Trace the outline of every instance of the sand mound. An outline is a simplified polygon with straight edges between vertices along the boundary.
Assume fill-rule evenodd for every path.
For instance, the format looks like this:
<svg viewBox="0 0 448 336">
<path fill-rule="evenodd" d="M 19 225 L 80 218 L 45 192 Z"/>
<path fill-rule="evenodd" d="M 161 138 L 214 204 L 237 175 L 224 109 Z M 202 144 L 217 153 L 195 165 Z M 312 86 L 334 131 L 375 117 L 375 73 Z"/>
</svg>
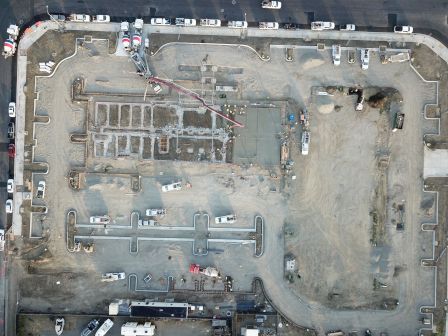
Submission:
<svg viewBox="0 0 448 336">
<path fill-rule="evenodd" d="M 326 62 L 322 59 L 322 56 L 316 53 L 307 53 L 301 57 L 301 61 L 303 69 L 306 70 L 312 69 L 317 67 L 320 66 Z"/>
<path fill-rule="evenodd" d="M 323 96 L 321 97 L 319 97 L 319 99 L 317 103 L 317 109 L 319 113 L 324 114 L 328 114 L 334 111 L 335 107 L 334 103 L 328 98 L 330 97 Z"/>
</svg>

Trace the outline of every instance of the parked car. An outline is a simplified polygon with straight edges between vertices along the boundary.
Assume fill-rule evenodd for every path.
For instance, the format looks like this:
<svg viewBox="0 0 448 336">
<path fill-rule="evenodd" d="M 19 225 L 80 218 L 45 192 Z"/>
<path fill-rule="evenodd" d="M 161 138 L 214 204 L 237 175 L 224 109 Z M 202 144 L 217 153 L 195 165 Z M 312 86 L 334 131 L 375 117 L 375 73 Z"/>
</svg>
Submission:
<svg viewBox="0 0 448 336">
<path fill-rule="evenodd" d="M 14 189 L 14 180 L 12 179 L 8 179 L 7 182 L 7 192 L 9 193 L 13 193 Z"/>
<path fill-rule="evenodd" d="M 331 22 L 316 21 L 311 23 L 311 30 L 317 31 L 328 30 L 332 30 L 335 28 L 335 24 L 332 22 Z"/>
<path fill-rule="evenodd" d="M 99 321 L 95 319 L 93 319 L 93 320 L 89 322 L 87 326 L 83 330 L 81 333 L 81 336 L 87 336 L 91 334 L 98 326 L 99 325 Z"/>
<path fill-rule="evenodd" d="M 369 53 L 369 49 L 361 49 L 361 60 L 362 70 L 367 70 L 369 66 L 369 58 L 370 60 Z"/>
<path fill-rule="evenodd" d="M 102 23 L 106 23 L 110 22 L 110 16 L 108 15 L 95 15 L 97 16 L 93 16 L 92 19 L 93 22 Z"/>
<path fill-rule="evenodd" d="M 210 27 L 220 27 L 221 25 L 221 20 L 217 19 L 202 19 L 200 20 L 200 24 L 201 26 Z"/>
<path fill-rule="evenodd" d="M 15 145 L 13 144 L 9 144 L 8 149 L 8 154 L 9 158 L 14 158 L 16 154 L 16 152 Z"/>
<path fill-rule="evenodd" d="M 162 186 L 162 192 L 177 191 L 182 189 L 182 183 L 180 182 L 175 182 L 177 183 L 173 183 L 165 185 Z"/>
<path fill-rule="evenodd" d="M 0 251 L 4 251 L 5 243 L 5 233 L 4 229 L 0 229 Z"/>
<path fill-rule="evenodd" d="M 341 49 L 340 45 L 333 45 L 332 47 L 332 51 L 333 63 L 335 66 L 339 66 L 341 61 Z"/>
<path fill-rule="evenodd" d="M 231 28 L 247 28 L 248 26 L 248 25 L 247 21 L 229 21 L 228 23 L 228 27 Z"/>
<path fill-rule="evenodd" d="M 299 28 L 298 24 L 294 23 L 286 23 L 282 25 L 283 30 L 284 29 L 291 30 L 295 30 Z"/>
<path fill-rule="evenodd" d="M 340 27 L 341 32 L 342 31 L 354 31 L 356 30 L 356 26 L 353 24 L 347 24 Z"/>
<path fill-rule="evenodd" d="M 16 115 L 16 111 L 15 113 L 16 107 L 16 103 L 14 102 L 10 102 L 8 107 L 8 111 L 9 117 L 14 118 Z"/>
<path fill-rule="evenodd" d="M 413 33 L 413 27 L 411 26 L 395 26 L 394 28 L 394 32 L 397 33 L 405 34 L 409 34 Z"/>
<path fill-rule="evenodd" d="M 283 4 L 279 1 L 275 1 L 265 0 L 261 3 L 262 8 L 269 9 L 281 9 L 282 5 Z"/>
<path fill-rule="evenodd" d="M 52 19 L 60 22 L 64 22 L 66 19 L 67 18 L 63 15 L 59 14 L 50 14 L 50 15 Z"/>
<path fill-rule="evenodd" d="M 154 221 L 156 220 L 149 219 L 141 220 L 142 219 L 138 220 L 138 226 L 158 226 L 158 222 Z"/>
<path fill-rule="evenodd" d="M 91 20 L 91 19 L 90 15 L 80 14 L 71 14 L 69 18 L 70 21 L 77 22 L 90 22 Z"/>
<path fill-rule="evenodd" d="M 167 25 L 171 25 L 171 20 L 167 18 L 152 18 L 150 22 L 152 26 L 153 25 L 162 25 L 166 26 Z"/>
<path fill-rule="evenodd" d="M 176 18 L 175 20 L 175 24 L 178 26 L 196 26 L 196 19 L 177 18 Z"/>
<path fill-rule="evenodd" d="M 91 216 L 90 219 L 90 223 L 93 224 L 109 224 L 111 220 L 110 216 L 106 215 L 102 215 L 104 216 Z"/>
<path fill-rule="evenodd" d="M 8 139 L 14 139 L 15 135 L 15 127 L 13 122 L 9 122 L 8 125 Z"/>
<path fill-rule="evenodd" d="M 260 22 L 259 25 L 259 29 L 274 30 L 279 29 L 279 24 L 276 22 Z"/>
<path fill-rule="evenodd" d="M 162 87 L 157 83 L 151 83 L 151 85 L 153 89 L 156 94 L 160 93 L 162 91 Z"/>
<path fill-rule="evenodd" d="M 236 222 L 236 215 L 232 214 L 227 215 L 218 217 L 215 217 L 215 223 L 218 224 L 232 224 Z"/>
<path fill-rule="evenodd" d="M 5 209 L 6 213 L 12 213 L 13 211 L 13 200 L 11 199 L 7 199 L 5 205 Z"/>
<path fill-rule="evenodd" d="M 151 281 L 152 277 L 153 276 L 149 273 L 147 273 L 143 280 L 144 280 L 145 283 L 149 283 Z"/>
<path fill-rule="evenodd" d="M 44 199 L 45 195 L 46 187 L 46 182 L 42 180 L 38 182 L 37 194 L 37 198 Z"/>
</svg>

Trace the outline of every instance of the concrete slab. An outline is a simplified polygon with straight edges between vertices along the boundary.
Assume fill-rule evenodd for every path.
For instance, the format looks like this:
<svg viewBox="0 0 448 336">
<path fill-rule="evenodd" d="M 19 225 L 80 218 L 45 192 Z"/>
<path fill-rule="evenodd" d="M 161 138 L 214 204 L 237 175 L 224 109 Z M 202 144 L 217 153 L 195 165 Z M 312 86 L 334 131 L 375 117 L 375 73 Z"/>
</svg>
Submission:
<svg viewBox="0 0 448 336">
<path fill-rule="evenodd" d="M 424 154 L 424 167 L 423 176 L 424 178 L 431 177 L 443 177 L 448 176 L 448 150 L 442 149 L 431 150 L 425 147 Z"/>
</svg>

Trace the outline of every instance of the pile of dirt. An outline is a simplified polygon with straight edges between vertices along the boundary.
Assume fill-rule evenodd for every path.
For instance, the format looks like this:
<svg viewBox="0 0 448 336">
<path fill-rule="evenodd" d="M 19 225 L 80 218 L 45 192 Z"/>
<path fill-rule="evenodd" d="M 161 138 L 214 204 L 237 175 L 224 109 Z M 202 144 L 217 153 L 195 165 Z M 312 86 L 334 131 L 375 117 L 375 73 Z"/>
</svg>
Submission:
<svg viewBox="0 0 448 336">
<path fill-rule="evenodd" d="M 317 102 L 317 109 L 319 113 L 324 114 L 328 114 L 334 111 L 335 109 L 335 105 L 330 98 L 326 96 L 322 96 L 321 98 L 320 96 Z"/>
<path fill-rule="evenodd" d="M 307 70 L 315 68 L 320 66 L 324 64 L 325 62 L 321 56 L 317 54 L 313 53 L 312 54 L 308 53 L 302 56 L 300 62 L 301 63 L 304 70 Z"/>
<path fill-rule="evenodd" d="M 401 102 L 404 100 L 398 90 L 391 88 L 386 88 L 379 91 L 372 95 L 367 99 L 367 103 L 370 107 L 379 109 L 382 111 L 388 110 L 392 101 L 397 102 Z"/>
</svg>

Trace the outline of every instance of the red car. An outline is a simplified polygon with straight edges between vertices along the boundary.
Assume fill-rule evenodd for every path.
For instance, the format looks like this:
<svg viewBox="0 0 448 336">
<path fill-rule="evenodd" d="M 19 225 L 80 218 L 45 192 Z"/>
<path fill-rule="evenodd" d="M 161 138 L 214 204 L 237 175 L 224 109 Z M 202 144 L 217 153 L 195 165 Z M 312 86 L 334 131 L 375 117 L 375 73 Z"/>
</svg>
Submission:
<svg viewBox="0 0 448 336">
<path fill-rule="evenodd" d="M 15 146 L 14 144 L 9 144 L 8 149 L 8 155 L 10 158 L 14 158 L 16 153 Z"/>
</svg>

